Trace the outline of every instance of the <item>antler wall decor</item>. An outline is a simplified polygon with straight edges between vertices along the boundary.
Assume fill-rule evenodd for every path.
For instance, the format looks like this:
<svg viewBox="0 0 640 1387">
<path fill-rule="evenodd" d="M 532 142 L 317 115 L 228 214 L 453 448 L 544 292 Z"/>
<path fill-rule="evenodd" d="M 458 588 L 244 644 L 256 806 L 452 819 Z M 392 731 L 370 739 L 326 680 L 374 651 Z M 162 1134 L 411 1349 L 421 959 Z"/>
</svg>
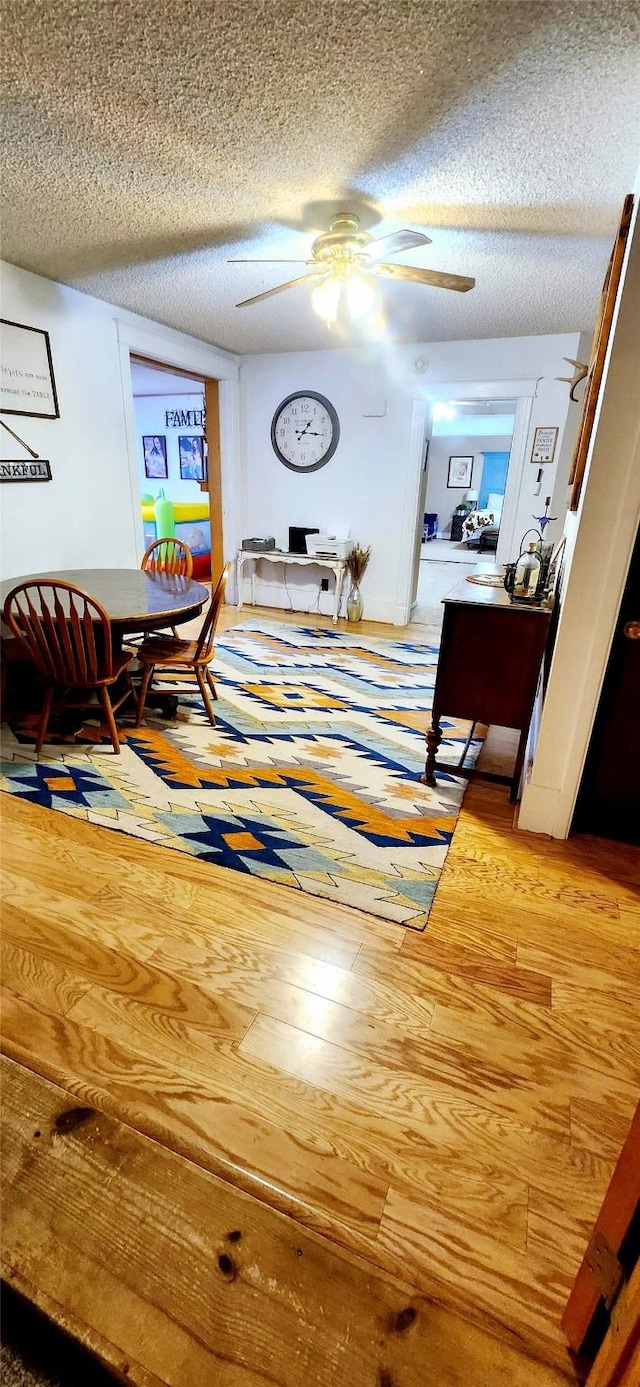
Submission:
<svg viewBox="0 0 640 1387">
<path fill-rule="evenodd" d="M 574 367 L 575 371 L 573 377 L 556 377 L 555 380 L 570 384 L 569 396 L 571 400 L 576 403 L 578 402 L 574 393 L 575 389 L 580 382 L 586 378 L 589 369 L 588 364 L 582 363 L 580 361 L 565 357 L 562 359 Z"/>
</svg>

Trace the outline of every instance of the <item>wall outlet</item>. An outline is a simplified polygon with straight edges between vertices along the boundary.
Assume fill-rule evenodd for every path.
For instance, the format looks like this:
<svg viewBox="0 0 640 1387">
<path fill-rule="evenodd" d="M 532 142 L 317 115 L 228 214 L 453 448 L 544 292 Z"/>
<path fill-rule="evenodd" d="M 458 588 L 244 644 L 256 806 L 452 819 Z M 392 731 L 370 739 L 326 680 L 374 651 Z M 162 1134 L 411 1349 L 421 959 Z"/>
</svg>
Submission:
<svg viewBox="0 0 640 1387">
<path fill-rule="evenodd" d="M 329 592 L 329 578 L 322 578 L 321 581 L 320 588 L 321 592 Z"/>
</svg>

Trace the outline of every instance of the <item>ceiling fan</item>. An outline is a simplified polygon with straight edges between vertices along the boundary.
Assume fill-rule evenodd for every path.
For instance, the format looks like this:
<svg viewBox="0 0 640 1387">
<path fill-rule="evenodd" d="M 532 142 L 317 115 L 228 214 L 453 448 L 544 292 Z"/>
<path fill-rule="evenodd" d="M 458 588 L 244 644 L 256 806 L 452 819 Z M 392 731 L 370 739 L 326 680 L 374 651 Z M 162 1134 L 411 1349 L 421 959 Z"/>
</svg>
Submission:
<svg viewBox="0 0 640 1387">
<path fill-rule="evenodd" d="M 410 266 L 390 264 L 381 258 L 430 243 L 430 238 L 423 233 L 405 229 L 377 239 L 359 229 L 359 217 L 349 213 L 341 213 L 331 222 L 329 231 L 321 234 L 312 242 L 310 258 L 303 260 L 231 260 L 227 263 L 281 263 L 304 264 L 310 267 L 310 272 L 242 301 L 237 307 L 251 306 L 301 284 L 313 284 L 312 303 L 316 312 L 330 324 L 336 319 L 343 289 L 350 315 L 355 318 L 363 317 L 373 305 L 375 298 L 373 280 L 380 277 L 407 281 L 464 292 L 474 287 L 474 278 Z"/>
</svg>

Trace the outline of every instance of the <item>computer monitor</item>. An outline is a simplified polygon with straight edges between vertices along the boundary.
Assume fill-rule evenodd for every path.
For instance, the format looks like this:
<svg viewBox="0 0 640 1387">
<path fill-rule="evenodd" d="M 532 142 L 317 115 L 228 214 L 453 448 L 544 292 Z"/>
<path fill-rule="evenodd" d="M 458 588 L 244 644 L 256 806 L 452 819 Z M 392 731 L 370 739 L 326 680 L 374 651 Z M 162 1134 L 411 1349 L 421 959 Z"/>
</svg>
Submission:
<svg viewBox="0 0 640 1387">
<path fill-rule="evenodd" d="M 288 547 L 290 553 L 306 554 L 306 536 L 309 534 L 319 534 L 319 527 L 311 527 L 289 526 L 289 543 Z"/>
</svg>

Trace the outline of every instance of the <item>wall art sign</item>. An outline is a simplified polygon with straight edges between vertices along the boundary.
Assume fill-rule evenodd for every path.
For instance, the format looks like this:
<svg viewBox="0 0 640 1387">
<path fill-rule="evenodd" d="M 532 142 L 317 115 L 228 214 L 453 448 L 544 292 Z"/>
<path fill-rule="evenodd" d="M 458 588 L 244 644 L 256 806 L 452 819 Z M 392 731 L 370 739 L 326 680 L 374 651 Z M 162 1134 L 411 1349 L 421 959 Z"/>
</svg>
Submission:
<svg viewBox="0 0 640 1387">
<path fill-rule="evenodd" d="M 168 479 L 168 470 L 166 436 L 142 436 L 145 474 L 148 479 Z"/>
<path fill-rule="evenodd" d="M 60 417 L 54 377 L 49 335 L 45 330 L 0 319 L 0 412 L 52 419 Z"/>
<path fill-rule="evenodd" d="M 474 455 L 452 455 L 449 459 L 449 463 L 447 485 L 447 489 L 462 488 L 468 489 L 471 485 Z"/>
<path fill-rule="evenodd" d="M 51 466 L 48 460 L 39 459 L 32 461 L 0 460 L 0 482 L 43 482 L 52 480 Z"/>
<path fill-rule="evenodd" d="M 204 454 L 204 438 L 200 435 L 178 436 L 180 474 L 181 478 L 187 480 L 204 481 L 206 477 Z"/>
<path fill-rule="evenodd" d="M 534 439 L 530 461 L 535 464 L 551 463 L 554 457 L 559 431 L 558 427 L 541 426 L 536 428 L 534 432 Z"/>
<path fill-rule="evenodd" d="M 165 428 L 180 428 L 200 427 L 204 428 L 205 424 L 205 409 L 186 410 L 173 409 L 165 411 Z"/>
</svg>

